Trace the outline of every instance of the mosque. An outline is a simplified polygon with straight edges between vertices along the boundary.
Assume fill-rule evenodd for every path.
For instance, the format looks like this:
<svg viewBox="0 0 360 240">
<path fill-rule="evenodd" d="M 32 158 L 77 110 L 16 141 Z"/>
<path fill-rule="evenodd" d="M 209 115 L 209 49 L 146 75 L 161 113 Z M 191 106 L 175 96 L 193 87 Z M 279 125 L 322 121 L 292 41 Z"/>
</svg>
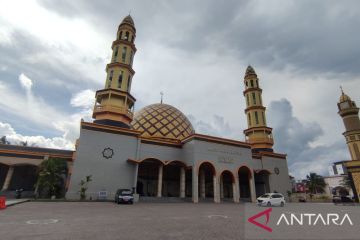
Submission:
<svg viewBox="0 0 360 240">
<path fill-rule="evenodd" d="M 48 153 L 44 149 L 41 156 L 45 158 L 54 155 L 60 155 L 69 162 L 69 171 L 66 199 L 79 199 L 79 182 L 87 176 L 91 175 L 92 181 L 88 183 L 87 199 L 113 199 L 117 189 L 132 189 L 138 199 L 155 198 L 167 198 L 190 199 L 195 203 L 206 199 L 218 203 L 222 201 L 255 201 L 256 197 L 266 192 L 278 191 L 287 197 L 287 191 L 291 190 L 286 154 L 273 152 L 274 141 L 271 128 L 266 125 L 266 109 L 263 105 L 260 81 L 253 67 L 247 67 L 243 81 L 243 93 L 246 103 L 245 113 L 248 127 L 244 132 L 245 141 L 217 137 L 196 133 L 191 123 L 184 113 L 175 107 L 162 102 L 149 105 L 134 113 L 134 106 L 136 99 L 131 93 L 131 86 L 135 72 L 132 67 L 135 54 L 137 50 L 135 46 L 136 28 L 131 15 L 125 17 L 118 27 L 116 38 L 112 44 L 112 58 L 106 69 L 107 74 L 104 88 L 96 92 L 93 114 L 93 122 L 81 121 L 79 138 L 74 152 L 57 150 Z M 3 181 L 3 188 L 11 185 L 12 174 L 9 170 L 0 175 L 0 188 Z M 3 157 L 0 146 L 0 165 Z M 29 152 L 26 156 L 28 160 L 32 156 Z M 14 153 L 13 158 L 22 157 Z"/>
</svg>

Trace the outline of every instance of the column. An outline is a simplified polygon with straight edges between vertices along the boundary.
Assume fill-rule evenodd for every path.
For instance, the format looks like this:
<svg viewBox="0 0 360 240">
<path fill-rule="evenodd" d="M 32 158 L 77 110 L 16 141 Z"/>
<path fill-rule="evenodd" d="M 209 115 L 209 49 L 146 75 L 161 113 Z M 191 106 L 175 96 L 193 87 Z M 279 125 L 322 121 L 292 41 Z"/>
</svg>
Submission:
<svg viewBox="0 0 360 240">
<path fill-rule="evenodd" d="M 205 198 L 206 197 L 206 193 L 205 190 L 206 192 L 205 179 L 205 174 L 204 170 L 200 170 L 200 196 L 201 198 Z"/>
<path fill-rule="evenodd" d="M 192 197 L 193 203 L 198 203 L 199 199 L 198 192 L 198 174 L 196 170 L 196 167 L 193 167 L 192 172 Z"/>
<path fill-rule="evenodd" d="M 184 167 L 181 167 L 180 170 L 180 198 L 185 198 L 185 185 L 186 181 L 185 183 L 186 177 L 186 171 Z"/>
<path fill-rule="evenodd" d="M 251 198 L 251 202 L 256 202 L 256 194 L 255 185 L 254 174 L 251 174 L 250 178 L 249 179 L 250 190 Z"/>
<path fill-rule="evenodd" d="M 138 173 L 139 163 L 136 163 L 135 166 L 134 181 L 134 185 L 133 183 L 134 189 L 134 194 L 137 194 L 137 183 Z"/>
<path fill-rule="evenodd" d="M 2 190 L 3 191 L 7 190 L 9 186 L 14 172 L 14 168 L 13 166 L 9 166 L 5 180 L 3 185 Z"/>
<path fill-rule="evenodd" d="M 213 177 L 214 194 L 214 202 L 216 203 L 220 203 L 220 185 L 218 180 L 215 174 Z"/>
<path fill-rule="evenodd" d="M 240 200 L 240 193 L 239 180 L 238 176 L 236 177 L 235 178 L 235 186 L 234 199 L 235 197 L 237 198 L 233 200 L 235 201 L 234 202 L 238 203 Z"/>
<path fill-rule="evenodd" d="M 158 182 L 157 193 L 157 197 L 161 197 L 162 195 L 162 188 L 163 172 L 163 165 L 161 164 L 159 165 L 158 178 Z"/>
<path fill-rule="evenodd" d="M 224 198 L 224 184 L 223 179 L 224 178 L 220 177 L 220 197 L 221 199 Z"/>
</svg>

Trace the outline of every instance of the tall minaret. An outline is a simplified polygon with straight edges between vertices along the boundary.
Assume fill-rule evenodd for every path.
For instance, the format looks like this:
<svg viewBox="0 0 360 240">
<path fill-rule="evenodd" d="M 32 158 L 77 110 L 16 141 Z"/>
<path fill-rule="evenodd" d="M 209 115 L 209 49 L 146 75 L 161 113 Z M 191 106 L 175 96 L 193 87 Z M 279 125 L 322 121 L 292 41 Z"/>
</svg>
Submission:
<svg viewBox="0 0 360 240">
<path fill-rule="evenodd" d="M 106 69 L 107 76 L 104 89 L 96 91 L 96 100 L 93 113 L 94 122 L 101 124 L 111 125 L 129 128 L 131 122 L 133 118 L 133 108 L 136 100 L 130 93 L 132 79 L 135 73 L 135 72 L 132 68 L 134 55 L 136 51 L 136 48 L 134 42 L 136 35 L 136 31 L 133 19 L 129 14 L 122 21 L 118 28 L 116 40 L 112 44 L 112 51 L 113 49 L 111 63 L 107 64 Z"/>
<path fill-rule="evenodd" d="M 360 160 L 360 122 L 358 112 L 359 114 L 359 109 L 356 105 L 354 101 L 347 95 L 342 91 L 338 105 L 339 112 L 337 113 L 342 117 L 345 127 L 345 131 L 343 134 L 345 137 L 351 156 L 351 160 Z"/>
<path fill-rule="evenodd" d="M 268 151 L 273 152 L 272 146 L 273 146 L 272 128 L 267 127 L 266 123 L 265 108 L 262 103 L 262 90 L 259 86 L 259 80 L 255 71 L 251 66 L 248 66 L 244 78 L 245 90 L 243 93 L 245 97 L 246 101 L 246 106 L 245 112 L 247 116 L 248 129 L 244 130 L 244 134 L 246 135 L 246 141 L 251 144 L 253 151 L 257 152 L 262 151 Z"/>
</svg>

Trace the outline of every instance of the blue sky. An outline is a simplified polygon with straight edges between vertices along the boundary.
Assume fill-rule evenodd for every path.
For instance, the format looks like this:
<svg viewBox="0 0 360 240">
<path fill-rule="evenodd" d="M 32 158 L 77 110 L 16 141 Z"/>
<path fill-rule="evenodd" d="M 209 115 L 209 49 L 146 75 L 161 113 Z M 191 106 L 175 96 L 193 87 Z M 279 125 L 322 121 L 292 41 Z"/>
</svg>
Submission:
<svg viewBox="0 0 360 240">
<path fill-rule="evenodd" d="M 275 151 L 287 153 L 290 172 L 297 177 L 304 177 L 310 170 L 327 175 L 327 166 L 332 162 L 350 158 L 342 133 L 344 129 L 341 118 L 337 114 L 337 102 L 340 95 L 339 85 L 360 105 L 360 67 L 360 32 L 356 30 L 360 23 L 360 5 L 358 1 L 226 1 L 226 5 L 218 1 L 197 1 L 196 5 L 191 1 L 56 1 L 40 0 L 18 1 L 0 1 L 0 100 L 0 135 L 7 135 L 12 142 L 28 141 L 39 146 L 73 148 L 73 142 L 78 136 L 80 118 L 91 120 L 91 111 L 94 101 L 94 92 L 103 87 L 105 79 L 105 67 L 111 57 L 111 44 L 115 37 L 118 24 L 131 11 L 137 30 L 136 46 L 138 50 L 134 59 L 135 74 L 131 93 L 137 98 L 136 109 L 160 101 L 160 91 L 165 92 L 164 101 L 178 108 L 188 116 L 199 133 L 244 140 L 243 131 L 246 127 L 243 79 L 247 65 L 251 64 L 257 71 L 263 91 L 263 101 L 267 109 L 268 125 L 274 128 Z"/>
</svg>

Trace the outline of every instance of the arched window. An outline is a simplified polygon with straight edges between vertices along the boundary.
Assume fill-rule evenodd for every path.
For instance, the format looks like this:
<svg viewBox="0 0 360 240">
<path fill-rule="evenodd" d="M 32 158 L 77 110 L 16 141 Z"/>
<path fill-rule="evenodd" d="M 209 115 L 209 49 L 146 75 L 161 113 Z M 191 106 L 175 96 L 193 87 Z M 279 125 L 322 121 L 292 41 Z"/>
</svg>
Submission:
<svg viewBox="0 0 360 240">
<path fill-rule="evenodd" d="M 123 77 L 123 71 L 121 71 L 118 79 L 118 88 L 121 88 Z"/>
<path fill-rule="evenodd" d="M 252 94 L 253 102 L 256 106 L 256 97 L 254 91 Z"/>
<path fill-rule="evenodd" d="M 245 84 L 247 88 L 248 86 L 248 81 L 245 81 Z"/>
<path fill-rule="evenodd" d="M 133 63 L 133 55 L 134 55 L 133 51 L 131 51 L 130 58 L 130 64 L 132 67 Z"/>
<path fill-rule="evenodd" d="M 112 69 L 109 75 L 108 86 L 109 89 L 111 87 L 113 76 L 113 71 Z"/>
<path fill-rule="evenodd" d="M 253 80 L 250 80 L 250 83 L 251 87 L 255 87 L 254 86 Z"/>
<path fill-rule="evenodd" d="M 114 58 L 113 61 L 116 62 L 118 53 L 118 48 L 120 47 L 116 46 L 114 54 Z"/>
<path fill-rule="evenodd" d="M 121 40 L 122 38 L 122 31 L 120 31 L 119 38 L 117 38 Z"/>
<path fill-rule="evenodd" d="M 125 35 L 125 40 L 128 40 L 129 42 L 129 32 L 126 32 Z"/>
<path fill-rule="evenodd" d="M 262 105 L 261 93 L 260 95 L 260 93 L 258 94 L 260 105 Z"/>
<path fill-rule="evenodd" d="M 256 80 L 256 87 L 259 87 L 258 82 L 258 80 Z"/>
<path fill-rule="evenodd" d="M 266 125 L 266 121 L 265 117 L 264 112 L 262 112 L 262 116 L 264 125 Z"/>
<path fill-rule="evenodd" d="M 133 42 L 133 36 L 131 34 L 129 41 L 132 42 Z"/>
<path fill-rule="evenodd" d="M 251 125 L 251 116 L 249 112 L 248 114 L 248 123 L 250 127 Z"/>
<path fill-rule="evenodd" d="M 258 113 L 259 112 L 255 111 L 255 118 L 256 124 L 259 124 Z"/>
<path fill-rule="evenodd" d="M 122 62 L 125 63 L 126 57 L 126 55 L 127 47 L 123 47 L 122 52 Z"/>
<path fill-rule="evenodd" d="M 249 106 L 249 96 L 250 95 L 246 94 L 247 106 Z"/>
</svg>

